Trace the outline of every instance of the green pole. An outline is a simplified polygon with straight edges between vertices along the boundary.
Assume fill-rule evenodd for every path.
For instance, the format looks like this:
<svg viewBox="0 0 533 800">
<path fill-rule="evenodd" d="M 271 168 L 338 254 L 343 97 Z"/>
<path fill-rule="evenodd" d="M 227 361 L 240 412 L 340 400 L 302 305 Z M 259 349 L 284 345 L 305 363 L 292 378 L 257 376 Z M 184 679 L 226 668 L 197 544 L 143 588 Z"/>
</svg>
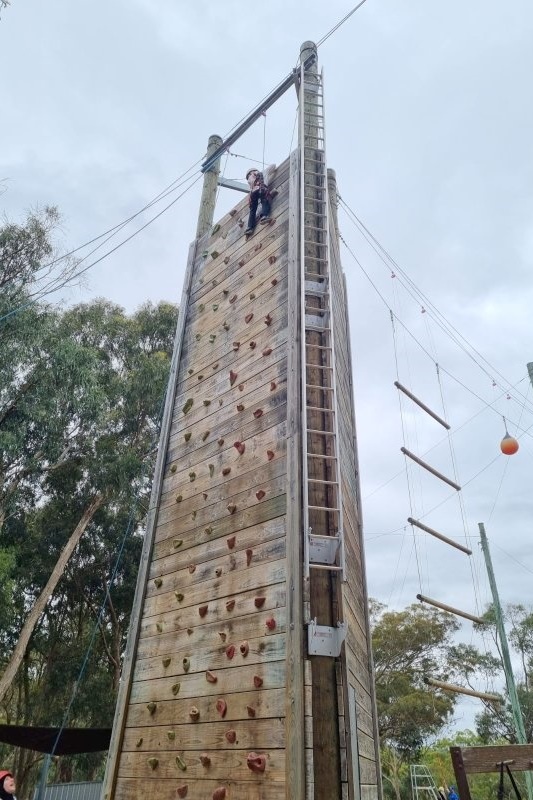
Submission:
<svg viewBox="0 0 533 800">
<path fill-rule="evenodd" d="M 519 744 L 527 744 L 525 729 L 514 678 L 507 639 L 503 621 L 503 616 L 494 573 L 484 523 L 478 523 L 479 527 L 482 551 L 484 556 L 493 599 L 497 630 L 500 638 L 502 658 L 508 694 L 511 706 L 517 740 Z M 530 771 L 525 771 L 526 786 L 529 800 L 533 800 L 533 779 Z"/>
</svg>

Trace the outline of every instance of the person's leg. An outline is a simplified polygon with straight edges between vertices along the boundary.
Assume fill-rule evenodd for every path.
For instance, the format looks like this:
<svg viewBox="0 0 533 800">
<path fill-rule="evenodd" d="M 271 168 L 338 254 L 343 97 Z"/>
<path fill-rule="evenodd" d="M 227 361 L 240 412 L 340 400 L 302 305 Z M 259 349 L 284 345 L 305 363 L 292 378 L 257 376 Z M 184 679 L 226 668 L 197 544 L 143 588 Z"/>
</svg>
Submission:
<svg viewBox="0 0 533 800">
<path fill-rule="evenodd" d="M 259 201 L 259 192 L 251 192 L 250 201 L 250 209 L 247 228 L 245 233 L 251 233 L 255 229 L 256 223 L 256 219 L 257 209 Z"/>
<path fill-rule="evenodd" d="M 271 204 L 266 193 L 261 193 L 261 204 L 260 219 L 268 217 L 270 214 L 271 208 Z"/>
</svg>

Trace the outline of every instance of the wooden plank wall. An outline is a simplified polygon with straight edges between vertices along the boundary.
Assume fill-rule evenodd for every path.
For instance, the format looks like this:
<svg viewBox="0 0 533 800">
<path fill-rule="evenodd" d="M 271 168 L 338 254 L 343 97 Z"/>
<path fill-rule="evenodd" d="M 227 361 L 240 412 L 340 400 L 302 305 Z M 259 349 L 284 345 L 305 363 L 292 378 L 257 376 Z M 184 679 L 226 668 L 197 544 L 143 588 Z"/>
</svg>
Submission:
<svg viewBox="0 0 533 800">
<path fill-rule="evenodd" d="M 343 785 L 343 796 L 356 800 L 374 800 L 380 796 L 379 759 L 376 738 L 376 725 L 371 653 L 369 640 L 368 609 L 362 535 L 362 525 L 359 506 L 358 471 L 349 324 L 348 305 L 336 231 L 336 216 L 330 204 L 331 259 L 331 282 L 336 371 L 339 436 L 343 507 L 343 517 L 347 579 L 343 589 L 342 610 L 349 627 L 338 673 L 338 685 L 341 696 L 339 721 L 342 740 L 346 748 L 342 779 L 351 786 Z M 355 701 L 356 732 L 350 732 L 350 695 Z M 352 766 L 352 746 L 356 749 L 356 770 Z"/>
<path fill-rule="evenodd" d="M 287 291 L 289 161 L 279 166 L 273 185 L 279 191 L 273 205 L 273 225 L 260 226 L 248 241 L 243 235 L 247 214 L 246 199 L 225 216 L 201 242 L 196 253 L 180 359 L 167 460 L 122 741 L 114 797 L 119 800 L 153 797 L 164 800 L 186 797 L 190 800 L 269 800 L 286 796 L 286 635 L 287 386 L 288 320 Z"/>
</svg>

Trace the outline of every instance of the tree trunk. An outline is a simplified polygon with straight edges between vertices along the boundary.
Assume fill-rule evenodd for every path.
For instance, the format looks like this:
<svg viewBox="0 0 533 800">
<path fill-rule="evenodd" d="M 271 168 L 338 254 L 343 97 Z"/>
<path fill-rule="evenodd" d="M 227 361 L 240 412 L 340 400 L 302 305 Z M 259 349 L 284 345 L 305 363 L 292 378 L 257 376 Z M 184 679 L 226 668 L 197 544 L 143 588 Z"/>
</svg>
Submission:
<svg viewBox="0 0 533 800">
<path fill-rule="evenodd" d="M 48 581 L 36 601 L 23 627 L 5 671 L 0 679 L 0 703 L 12 684 L 23 658 L 30 639 L 36 625 L 57 585 L 63 574 L 68 561 L 81 537 L 96 513 L 104 501 L 103 495 L 98 494 L 93 499 L 83 514 L 79 522 L 62 551 Z"/>
</svg>

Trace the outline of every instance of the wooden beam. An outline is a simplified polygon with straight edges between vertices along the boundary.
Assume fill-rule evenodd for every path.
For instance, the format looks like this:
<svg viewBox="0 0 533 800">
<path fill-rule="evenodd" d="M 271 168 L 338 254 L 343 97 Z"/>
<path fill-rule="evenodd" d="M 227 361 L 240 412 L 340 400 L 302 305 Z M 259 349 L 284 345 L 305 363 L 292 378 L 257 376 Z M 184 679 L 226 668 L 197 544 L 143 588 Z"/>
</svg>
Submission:
<svg viewBox="0 0 533 800">
<path fill-rule="evenodd" d="M 486 624 L 484 619 L 438 601 L 418 593 L 416 596 L 418 600 L 436 607 L 440 609 L 458 616 L 460 616 L 477 624 L 484 625 Z"/>
<path fill-rule="evenodd" d="M 210 169 L 205 171 L 197 224 L 196 239 L 200 238 L 212 228 L 216 201 L 218 178 L 220 171 L 220 159 L 212 162 Z M 207 155 L 216 152 L 222 141 L 221 137 L 217 135 L 211 135 L 208 140 Z"/>
<path fill-rule="evenodd" d="M 471 800 L 471 796 L 466 773 L 465 771 L 462 754 L 462 748 L 458 747 L 451 747 L 450 750 L 451 758 L 457 785 L 458 790 L 462 799 L 463 800 Z"/>
<path fill-rule="evenodd" d="M 411 517 L 408 517 L 407 521 L 412 525 L 417 527 L 444 542 L 460 550 L 468 555 L 472 554 L 471 550 L 438 532 L 432 528 L 427 526 Z"/>
<path fill-rule="evenodd" d="M 488 702 L 502 704 L 502 699 L 499 695 L 487 693 L 479 692 L 460 686 L 453 684 L 451 684 L 428 677 L 424 677 L 424 682 L 428 685 L 447 691 L 474 697 L 484 700 Z"/>
<path fill-rule="evenodd" d="M 508 745 L 482 746 L 477 746 L 461 748 L 449 748 L 460 750 L 465 774 L 474 774 L 498 771 L 502 761 L 512 766 L 512 772 L 531 770 L 533 765 L 533 744 L 513 745 Z"/>
<path fill-rule="evenodd" d="M 401 447 L 401 452 L 407 456 L 429 472 L 458 491 L 461 491 L 461 486 L 445 476 L 441 473 L 432 467 L 415 455 L 405 447 Z"/>
<path fill-rule="evenodd" d="M 442 425 L 445 429 L 450 430 L 450 425 L 433 411 L 398 381 L 394 381 L 394 385 L 402 392 L 421 408 L 430 416 Z"/>
</svg>

